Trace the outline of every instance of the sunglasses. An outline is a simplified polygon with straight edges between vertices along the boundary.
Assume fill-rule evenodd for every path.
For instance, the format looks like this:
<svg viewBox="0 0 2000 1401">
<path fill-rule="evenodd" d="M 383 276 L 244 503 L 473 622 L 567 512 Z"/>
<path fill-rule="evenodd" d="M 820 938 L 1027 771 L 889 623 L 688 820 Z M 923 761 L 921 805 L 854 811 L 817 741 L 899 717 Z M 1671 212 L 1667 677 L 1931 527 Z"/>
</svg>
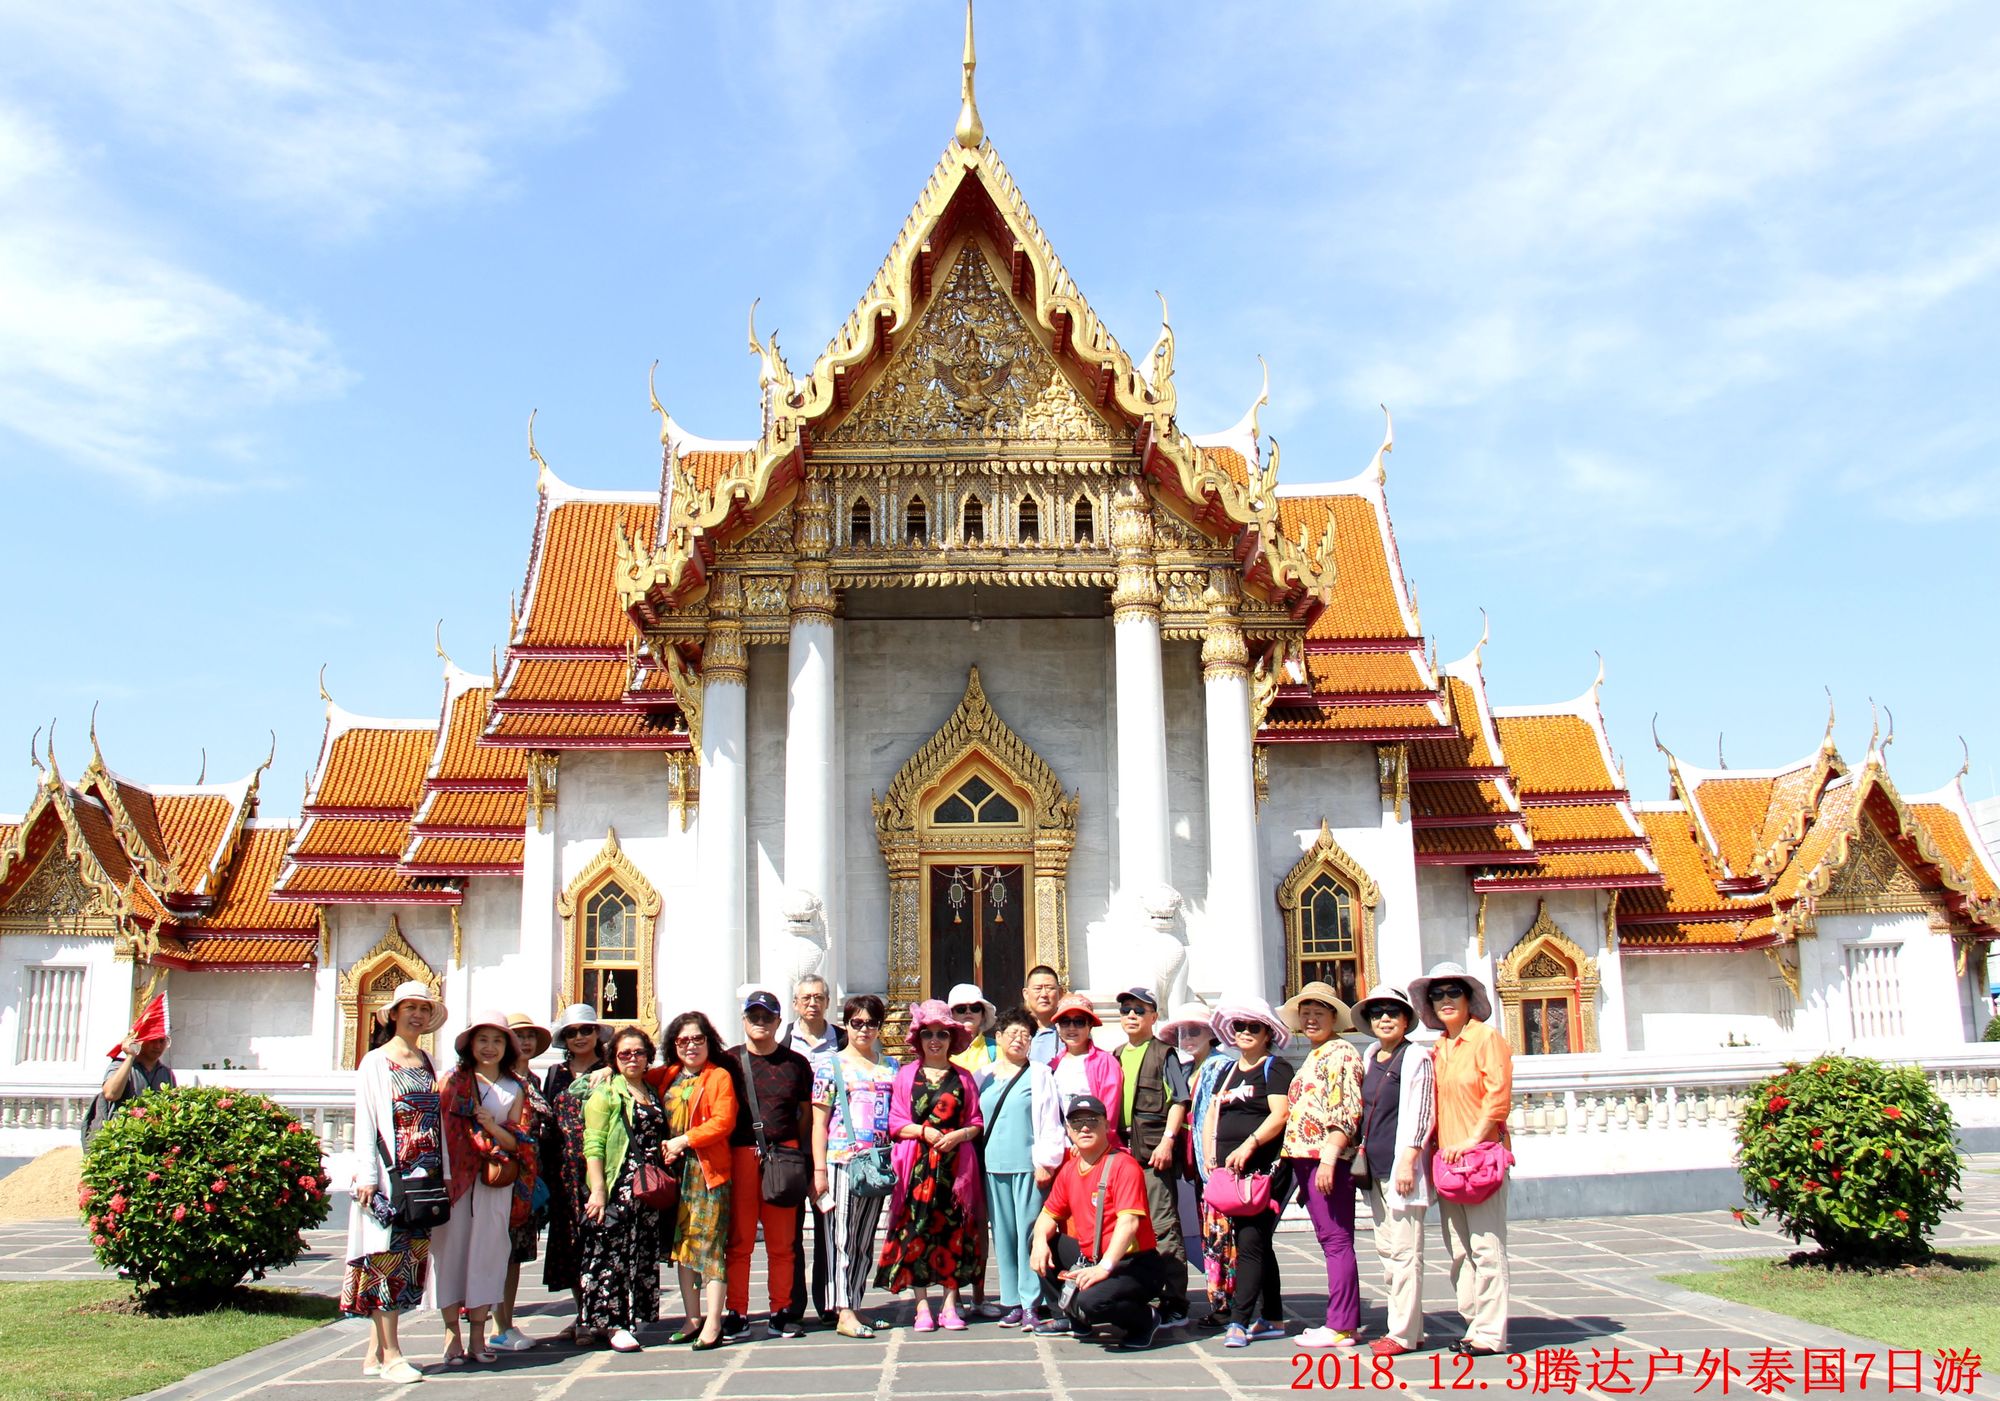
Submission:
<svg viewBox="0 0 2000 1401">
<path fill-rule="evenodd" d="M 1239 1021 L 1231 1024 L 1230 1031 L 1233 1036 L 1268 1034 L 1268 1028 L 1260 1022 L 1252 1021 Z"/>
<path fill-rule="evenodd" d="M 757 1025 L 772 1025 L 777 1023 L 780 1019 L 777 1015 L 762 1009 L 744 1012 L 744 1020 Z"/>
<path fill-rule="evenodd" d="M 1056 1019 L 1055 1025 L 1059 1028 L 1088 1028 L 1094 1024 L 1090 1018 L 1073 1016 Z"/>
<path fill-rule="evenodd" d="M 564 1040 L 569 1040 L 587 1036 L 593 1039 L 597 1037 L 596 1028 L 589 1026 L 576 1026 L 565 1029 L 563 1035 Z"/>
<path fill-rule="evenodd" d="M 1394 1019 L 1403 1019 L 1406 1014 L 1401 1007 L 1390 1005 L 1381 1005 L 1369 1010 L 1365 1014 L 1368 1020 L 1375 1021 L 1387 1018 Z"/>
<path fill-rule="evenodd" d="M 674 1045 L 681 1048 L 704 1047 L 708 1044 L 708 1038 L 704 1035 L 676 1037 Z"/>
<path fill-rule="evenodd" d="M 983 1017 L 985 1010 L 983 1005 L 978 1004 L 953 1005 L 950 1010 L 954 1016 L 970 1016 L 975 1015 Z"/>
<path fill-rule="evenodd" d="M 644 1049 L 638 1048 L 618 1051 L 615 1058 L 620 1062 L 631 1061 L 644 1062 L 650 1058 L 648 1053 Z"/>
<path fill-rule="evenodd" d="M 924 1028 L 919 1032 L 921 1039 L 939 1039 L 949 1041 L 953 1035 L 950 1030 L 942 1028 Z"/>
<path fill-rule="evenodd" d="M 855 1031 L 874 1031 L 881 1027 L 882 1021 L 864 1018 L 850 1018 L 847 1023 L 848 1028 Z"/>
<path fill-rule="evenodd" d="M 1453 984 L 1433 986 L 1428 990 L 1427 997 L 1430 1002 L 1453 1000 L 1464 1000 L 1470 995 L 1467 988 Z"/>
</svg>

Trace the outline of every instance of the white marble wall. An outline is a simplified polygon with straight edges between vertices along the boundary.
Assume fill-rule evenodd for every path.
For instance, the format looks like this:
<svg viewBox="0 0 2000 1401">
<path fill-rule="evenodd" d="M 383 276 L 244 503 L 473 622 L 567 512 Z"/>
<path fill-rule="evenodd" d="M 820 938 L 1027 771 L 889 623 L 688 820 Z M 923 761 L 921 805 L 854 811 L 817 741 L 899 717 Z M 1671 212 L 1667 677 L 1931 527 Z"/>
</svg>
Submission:
<svg viewBox="0 0 2000 1401">
<path fill-rule="evenodd" d="M 1857 1035 L 1847 971 L 1848 950 L 1863 946 L 1895 946 L 1903 1034 L 1898 1044 L 1953 1045 L 1966 1041 L 1966 1015 L 1955 970 L 1955 954 L 1948 936 L 1931 930 L 1924 914 L 1826 915 L 1817 920 L 1817 934 L 1798 941 L 1802 1005 L 1797 1014 L 1797 1041 L 1808 1050 L 1851 1046 L 1860 1051 L 1883 1048 L 1883 1040 Z"/>
<path fill-rule="evenodd" d="M 1764 952 L 1757 950 L 1694 954 L 1629 954 L 1623 960 L 1627 1032 L 1632 1049 L 1668 1053 L 1716 1051 L 1725 1048 L 1730 1037 L 1762 1047 L 1785 1047 L 1794 1043 L 1782 1021 L 1792 999 Z"/>
<path fill-rule="evenodd" d="M 314 1023 L 314 975 L 311 970 L 254 972 L 172 972 L 168 986 L 173 1037 L 169 1063 L 187 1070 L 229 1061 L 235 1066 L 260 1070 L 311 1073 L 329 1068 Z"/>
<path fill-rule="evenodd" d="M 746 711 L 747 763 L 747 828 L 749 845 L 747 913 L 748 946 L 744 963 L 747 981 L 782 982 L 762 967 L 761 950 L 781 945 L 784 927 L 784 855 L 786 759 L 788 716 L 788 657 L 783 647 L 760 646 L 749 649 L 750 669 Z"/>
<path fill-rule="evenodd" d="M 0 941 L 0 1066 L 13 1078 L 45 1078 L 61 1080 L 101 1073 L 106 1051 L 121 1040 L 131 1026 L 132 964 L 114 960 L 112 938 L 11 935 Z M 20 1020 L 27 995 L 28 970 L 35 967 L 79 967 L 85 969 L 85 1020 L 78 1059 L 70 1062 L 19 1062 L 22 1040 Z"/>
</svg>

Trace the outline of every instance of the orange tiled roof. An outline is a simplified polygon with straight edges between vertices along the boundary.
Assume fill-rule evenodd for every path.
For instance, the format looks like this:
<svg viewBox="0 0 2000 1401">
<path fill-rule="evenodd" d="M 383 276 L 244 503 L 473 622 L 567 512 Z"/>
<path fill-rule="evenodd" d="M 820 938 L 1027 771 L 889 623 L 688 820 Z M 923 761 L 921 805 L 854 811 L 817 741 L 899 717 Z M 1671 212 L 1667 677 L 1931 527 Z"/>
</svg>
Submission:
<svg viewBox="0 0 2000 1401">
<path fill-rule="evenodd" d="M 1220 469 L 1234 482 L 1240 485 L 1249 483 L 1249 472 L 1248 463 L 1243 453 L 1235 449 L 1217 446 L 1204 446 L 1200 449 L 1209 464 Z"/>
<path fill-rule="evenodd" d="M 1412 810 L 1416 817 L 1467 816 L 1483 814 L 1514 814 L 1497 784 L 1487 780 L 1454 780 L 1448 781 L 1413 783 L 1410 790 Z"/>
<path fill-rule="evenodd" d="M 313 818 L 308 821 L 293 844 L 291 857 L 305 864 L 316 858 L 378 857 L 392 865 L 404 846 L 410 825 L 408 819 Z"/>
<path fill-rule="evenodd" d="M 630 668 L 622 658 L 598 660 L 565 660 L 531 659 L 516 661 L 505 678 L 500 702 L 503 707 L 518 702 L 547 702 L 577 704 L 617 704 L 626 692 Z"/>
<path fill-rule="evenodd" d="M 1503 752 L 1524 796 L 1550 793 L 1622 791 L 1624 784 L 1607 766 L 1595 729 L 1579 715 L 1567 713 L 1539 714 L 1495 714 L 1495 721 Z"/>
<path fill-rule="evenodd" d="M 512 645 L 539 647 L 624 647 L 632 626 L 619 602 L 615 577 L 614 528 L 622 525 L 629 539 L 652 541 L 658 525 L 658 503 L 583 501 L 559 501 L 548 508 L 528 578 L 526 612 Z M 685 461 L 710 454 L 686 454 Z M 712 454 L 730 460 L 736 454 Z"/>
<path fill-rule="evenodd" d="M 1734 876 L 1749 876 L 1754 859 L 1765 849 L 1763 835 L 1770 812 L 1774 779 L 1768 775 L 1744 777 L 1707 777 L 1689 784 L 1688 797 L 1699 811 L 1718 848 L 1718 854 Z"/>
<path fill-rule="evenodd" d="M 1332 599 L 1310 626 L 1307 639 L 1398 638 L 1413 635 L 1401 609 L 1389 551 L 1373 501 L 1360 495 L 1285 496 L 1279 500 L 1279 526 L 1286 538 L 1319 541 L 1330 518 L 1334 523 L 1336 576 Z"/>
<path fill-rule="evenodd" d="M 156 810 L 172 862 L 179 878 L 177 890 L 205 893 L 209 869 L 219 864 L 237 824 L 242 806 L 220 793 L 162 793 L 155 796 Z"/>
<path fill-rule="evenodd" d="M 677 460 L 682 466 L 696 489 L 704 492 L 712 489 L 726 468 L 743 457 L 741 451 L 689 451 L 681 453 Z"/>
<path fill-rule="evenodd" d="M 1775 923 L 1768 915 L 1716 920 L 1692 920 L 1645 924 L 1619 928 L 1620 945 L 1655 948 L 1734 946 L 1744 944 L 1761 944 L 1770 940 Z"/>
<path fill-rule="evenodd" d="M 487 726 L 493 690 L 490 685 L 463 690 L 454 700 L 443 730 L 442 752 L 433 754 L 431 784 L 519 782 L 525 784 L 526 759 L 520 751 L 481 745 L 477 742 Z"/>
<path fill-rule="evenodd" d="M 504 867 L 518 871 L 523 861 L 525 836 L 503 837 L 439 837 L 419 834 L 403 864 L 410 867 L 441 868 L 480 867 Z"/>
<path fill-rule="evenodd" d="M 1656 876 L 1637 850 L 1573 852 L 1572 851 L 1538 852 L 1534 864 L 1500 867 L 1481 877 L 1481 881 L 1520 883 L 1535 881 L 1570 881 L 1643 879 L 1649 882 Z"/>
<path fill-rule="evenodd" d="M 1621 914 L 1710 912 L 1730 908 L 1733 900 L 1719 891 L 1692 827 L 1692 820 L 1685 808 L 1643 809 L 1636 814 L 1648 837 L 1650 848 L 1665 882 L 1661 888 L 1633 893 L 1621 902 Z"/>
<path fill-rule="evenodd" d="M 1622 815 L 1618 804 L 1606 802 L 1589 804 L 1529 805 L 1523 810 L 1532 839 L 1537 844 L 1550 841 L 1635 841 L 1639 839 Z"/>
<path fill-rule="evenodd" d="M 322 764 L 310 805 L 316 808 L 364 808 L 408 810 L 413 807 L 423 783 L 437 733 L 429 726 L 406 728 L 373 728 L 365 721 L 335 736 Z"/>
<path fill-rule="evenodd" d="M 316 962 L 317 934 L 301 937 L 263 937 L 211 936 L 196 930 L 182 930 L 176 936 L 161 939 L 161 963 L 189 968 L 220 967 L 239 969 L 307 969 Z"/>
<path fill-rule="evenodd" d="M 534 713 L 497 715 L 488 727 L 487 739 L 503 744 L 517 740 L 533 747 L 547 740 L 583 741 L 613 739 L 642 739 L 659 741 L 658 747 L 669 747 L 669 731 L 647 726 L 645 710 L 634 709 L 625 714 Z"/>
<path fill-rule="evenodd" d="M 1305 662 L 1311 689 L 1318 695 L 1428 692 L 1432 689 L 1414 654 L 1407 650 L 1383 652 L 1308 653 Z"/>
<path fill-rule="evenodd" d="M 1413 831 L 1415 850 L 1420 853 L 1445 854 L 1465 854 L 1496 851 L 1517 852 L 1523 850 L 1508 824 L 1494 824 L 1489 826 L 1423 827 Z"/>
<path fill-rule="evenodd" d="M 1934 802 L 1912 802 L 1908 809 L 1937 850 L 1980 900 L 2000 899 L 2000 888 L 1988 861 L 1981 860 L 1973 839 L 1959 814 L 1943 804 Z"/>
<path fill-rule="evenodd" d="M 294 830 L 289 824 L 253 825 L 246 827 L 216 905 L 200 923 L 200 932 L 211 933 L 252 930 L 259 931 L 292 930 L 317 934 L 317 918 L 312 905 L 273 902 L 270 897 Z"/>
<path fill-rule="evenodd" d="M 1831 853 L 1836 837 L 1850 830 L 1858 817 L 1860 784 L 1851 778 L 1844 778 L 1828 785 L 1820 796 L 1812 824 L 1770 892 L 1775 900 L 1785 905 L 1799 898 L 1807 879 Z"/>
<path fill-rule="evenodd" d="M 109 775 L 112 795 L 125 812 L 145 850 L 131 855 L 154 860 L 165 867 L 171 855 L 151 793 L 145 788 L 115 775 Z"/>
<path fill-rule="evenodd" d="M 112 883 L 123 888 L 134 880 L 134 869 L 118 839 L 108 812 L 97 799 L 72 791 L 69 806 L 90 854 Z"/>
<path fill-rule="evenodd" d="M 400 873 L 391 866 L 357 866 L 301 867 L 295 865 L 289 867 L 277 893 L 291 900 L 310 900 L 316 898 L 356 899 L 366 897 L 392 903 L 419 891 L 414 878 Z"/>
<path fill-rule="evenodd" d="M 0 850 L 10 846 L 18 835 L 22 826 L 22 820 L 10 818 L 0 821 Z"/>
<path fill-rule="evenodd" d="M 418 828 L 504 827 L 519 830 L 524 826 L 526 813 L 526 795 L 524 791 L 492 792 L 466 792 L 444 791 L 430 794 L 420 812 Z M 518 754 L 522 751 L 500 751 Z"/>
</svg>

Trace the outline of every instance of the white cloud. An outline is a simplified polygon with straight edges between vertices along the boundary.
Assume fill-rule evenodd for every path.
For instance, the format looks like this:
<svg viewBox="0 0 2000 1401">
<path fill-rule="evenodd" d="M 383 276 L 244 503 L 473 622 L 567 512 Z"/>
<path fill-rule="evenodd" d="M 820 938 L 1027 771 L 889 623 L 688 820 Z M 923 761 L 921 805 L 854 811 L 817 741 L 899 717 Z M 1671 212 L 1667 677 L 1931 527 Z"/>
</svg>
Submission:
<svg viewBox="0 0 2000 1401">
<path fill-rule="evenodd" d="M 562 12 L 534 29 L 494 22 L 483 9 L 444 15 L 428 7 L 406 13 L 378 6 L 359 12 L 369 23 L 342 31 L 299 7 L 213 0 L 121 6 L 73 2 L 60 5 L 6 4 L 4 11 L 14 78 L 61 101 L 83 100 L 109 108 L 125 134 L 154 148 L 170 164 L 185 161 L 206 184 L 310 221 L 315 231 L 350 234 L 364 229 L 389 208 L 456 198 L 495 179 L 499 149 L 514 142 L 557 138 L 620 88 L 621 72 L 606 44 L 577 10 Z"/>
</svg>

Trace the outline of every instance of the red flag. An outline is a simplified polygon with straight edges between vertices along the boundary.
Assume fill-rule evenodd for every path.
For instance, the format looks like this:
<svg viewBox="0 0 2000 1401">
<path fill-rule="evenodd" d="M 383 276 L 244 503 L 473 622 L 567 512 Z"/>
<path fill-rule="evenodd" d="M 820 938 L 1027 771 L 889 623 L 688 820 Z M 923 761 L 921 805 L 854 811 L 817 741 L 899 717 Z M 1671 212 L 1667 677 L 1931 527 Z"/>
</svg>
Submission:
<svg viewBox="0 0 2000 1401">
<path fill-rule="evenodd" d="M 169 1034 L 166 995 L 163 991 L 156 995 L 142 1011 L 125 1039 L 143 1041 L 167 1038 Z M 108 1053 L 111 1059 L 115 1060 L 123 1058 L 125 1041 L 122 1041 Z"/>
</svg>

